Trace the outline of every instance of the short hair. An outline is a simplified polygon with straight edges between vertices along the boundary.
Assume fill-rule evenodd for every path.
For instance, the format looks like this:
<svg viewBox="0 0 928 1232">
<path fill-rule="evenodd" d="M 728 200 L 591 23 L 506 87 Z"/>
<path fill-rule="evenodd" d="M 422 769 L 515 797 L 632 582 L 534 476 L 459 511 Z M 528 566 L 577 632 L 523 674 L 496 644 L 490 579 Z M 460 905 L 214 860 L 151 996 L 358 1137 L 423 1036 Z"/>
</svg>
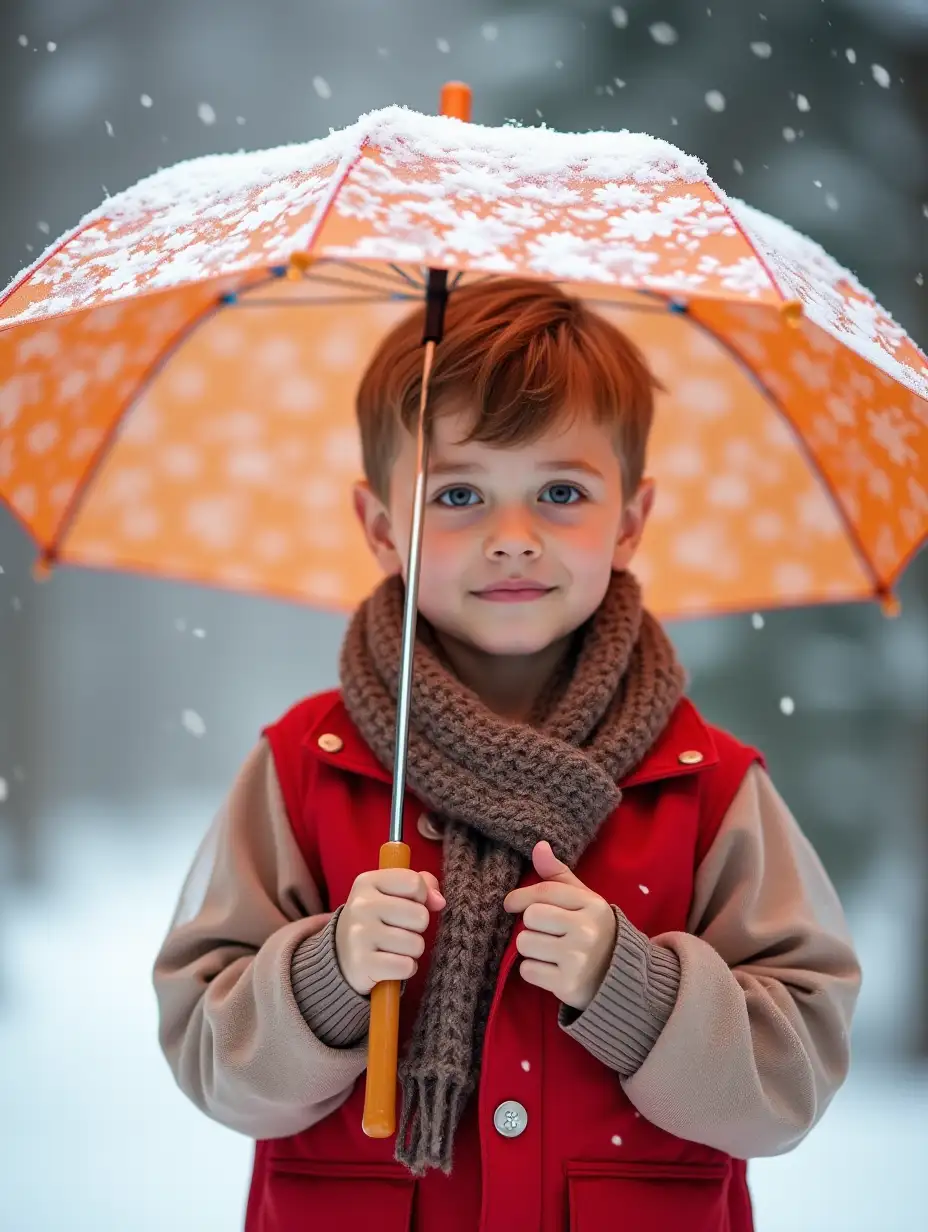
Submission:
<svg viewBox="0 0 928 1232">
<path fill-rule="evenodd" d="M 621 467 L 624 499 L 634 496 L 642 480 L 656 392 L 662 389 L 638 347 L 622 331 L 582 301 L 551 282 L 526 278 L 495 277 L 454 288 L 449 294 L 442 341 L 438 344 L 430 379 L 429 414 L 436 416 L 462 402 L 474 408 L 474 422 L 465 440 L 509 448 L 532 442 L 558 423 L 585 414 L 614 429 L 614 444 Z M 386 502 L 401 429 L 415 433 L 422 390 L 424 302 L 385 336 L 362 377 L 355 402 L 366 479 L 380 499 Z"/>
</svg>

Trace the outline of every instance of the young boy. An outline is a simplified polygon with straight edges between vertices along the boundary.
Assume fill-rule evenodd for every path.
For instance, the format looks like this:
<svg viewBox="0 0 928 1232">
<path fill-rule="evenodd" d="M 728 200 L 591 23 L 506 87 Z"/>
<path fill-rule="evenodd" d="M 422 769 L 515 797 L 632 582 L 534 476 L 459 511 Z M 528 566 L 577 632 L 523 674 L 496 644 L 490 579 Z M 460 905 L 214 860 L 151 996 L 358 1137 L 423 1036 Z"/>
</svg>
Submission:
<svg viewBox="0 0 928 1232">
<path fill-rule="evenodd" d="M 421 310 L 388 335 L 361 382 L 357 406 L 366 478 L 355 490 L 355 508 L 386 579 L 353 616 L 340 660 L 341 689 L 304 700 L 262 734 L 200 850 L 155 967 L 162 1045 L 180 1087 L 207 1115 L 258 1140 L 246 1221 L 248 1232 L 378 1228 L 378 1232 L 554 1232 L 608 1228 L 748 1232 L 752 1225 L 744 1160 L 791 1150 L 819 1119 L 848 1072 L 850 1023 L 861 977 L 838 900 L 823 868 L 764 771 L 760 754 L 705 723 L 684 696 L 684 676 L 662 627 L 644 611 L 631 567 L 655 494 L 643 471 L 656 384 L 637 349 L 609 323 L 549 283 L 500 278 L 453 292 L 431 382 L 434 429 L 424 535 L 405 815 L 412 868 L 377 871 L 379 847 L 388 835 L 404 570 L 409 540 L 421 361 Z M 365 1138 L 361 1128 L 370 989 L 384 979 L 407 981 L 401 1001 L 400 1125 L 395 1141 Z"/>
</svg>

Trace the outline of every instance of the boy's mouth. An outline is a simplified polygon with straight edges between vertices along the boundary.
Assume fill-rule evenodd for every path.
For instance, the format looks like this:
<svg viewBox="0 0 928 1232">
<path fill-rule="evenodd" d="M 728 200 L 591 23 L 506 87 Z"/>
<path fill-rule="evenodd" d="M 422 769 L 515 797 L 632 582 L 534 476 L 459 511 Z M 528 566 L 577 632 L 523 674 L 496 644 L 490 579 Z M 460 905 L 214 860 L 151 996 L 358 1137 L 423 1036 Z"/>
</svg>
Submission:
<svg viewBox="0 0 928 1232">
<path fill-rule="evenodd" d="M 500 602 L 525 602 L 539 599 L 550 593 L 556 588 L 525 579 L 508 579 L 493 584 L 479 591 L 473 592 L 478 597 L 489 601 Z"/>
</svg>

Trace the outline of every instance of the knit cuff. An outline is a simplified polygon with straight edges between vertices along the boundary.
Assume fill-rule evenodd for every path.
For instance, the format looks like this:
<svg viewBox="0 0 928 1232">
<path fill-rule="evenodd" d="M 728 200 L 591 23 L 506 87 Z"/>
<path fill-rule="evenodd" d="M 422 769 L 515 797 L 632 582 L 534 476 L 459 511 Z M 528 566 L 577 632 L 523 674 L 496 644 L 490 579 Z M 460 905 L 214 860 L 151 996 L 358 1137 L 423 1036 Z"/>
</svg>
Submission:
<svg viewBox="0 0 928 1232">
<path fill-rule="evenodd" d="M 298 1007 L 309 1028 L 322 1043 L 333 1048 L 347 1048 L 357 1045 L 368 1032 L 370 1015 L 370 999 L 356 992 L 345 979 L 338 964 L 335 942 L 335 932 L 341 906 L 321 931 L 304 939 L 294 952 L 291 962 L 291 984 Z"/>
<path fill-rule="evenodd" d="M 680 981 L 680 963 L 674 952 L 652 943 L 645 934 L 635 928 L 619 908 L 613 907 L 617 920 L 617 938 L 610 966 L 590 1005 L 583 1012 L 562 1004 L 559 1010 L 559 1025 L 598 1059 L 625 1078 L 632 1076 L 644 1062 L 664 1027 L 675 1005 Z"/>
</svg>

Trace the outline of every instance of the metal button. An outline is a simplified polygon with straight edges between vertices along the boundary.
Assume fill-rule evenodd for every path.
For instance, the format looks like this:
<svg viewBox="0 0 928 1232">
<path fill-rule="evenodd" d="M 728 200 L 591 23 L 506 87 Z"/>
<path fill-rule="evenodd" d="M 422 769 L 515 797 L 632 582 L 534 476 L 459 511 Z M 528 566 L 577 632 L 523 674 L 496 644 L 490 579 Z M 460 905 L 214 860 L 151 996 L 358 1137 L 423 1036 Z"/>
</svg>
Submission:
<svg viewBox="0 0 928 1232">
<path fill-rule="evenodd" d="M 678 754 L 678 761 L 685 765 L 695 765 L 701 763 L 704 759 L 704 755 L 700 752 L 696 750 L 688 750 Z"/>
<path fill-rule="evenodd" d="M 430 815 L 426 813 L 422 813 L 418 818 L 417 827 L 419 833 L 427 839 L 437 841 L 443 839 L 443 829 L 437 825 Z"/>
<path fill-rule="evenodd" d="M 524 1106 L 517 1101 L 508 1100 L 501 1103 L 494 1112 L 494 1126 L 501 1135 L 508 1138 L 513 1138 L 522 1134 L 527 1127 L 528 1115 Z"/>
<path fill-rule="evenodd" d="M 333 733 L 324 733 L 319 737 L 317 742 L 319 747 L 325 751 L 331 753 L 336 753 L 342 750 L 344 741 L 341 738 Z"/>
</svg>

